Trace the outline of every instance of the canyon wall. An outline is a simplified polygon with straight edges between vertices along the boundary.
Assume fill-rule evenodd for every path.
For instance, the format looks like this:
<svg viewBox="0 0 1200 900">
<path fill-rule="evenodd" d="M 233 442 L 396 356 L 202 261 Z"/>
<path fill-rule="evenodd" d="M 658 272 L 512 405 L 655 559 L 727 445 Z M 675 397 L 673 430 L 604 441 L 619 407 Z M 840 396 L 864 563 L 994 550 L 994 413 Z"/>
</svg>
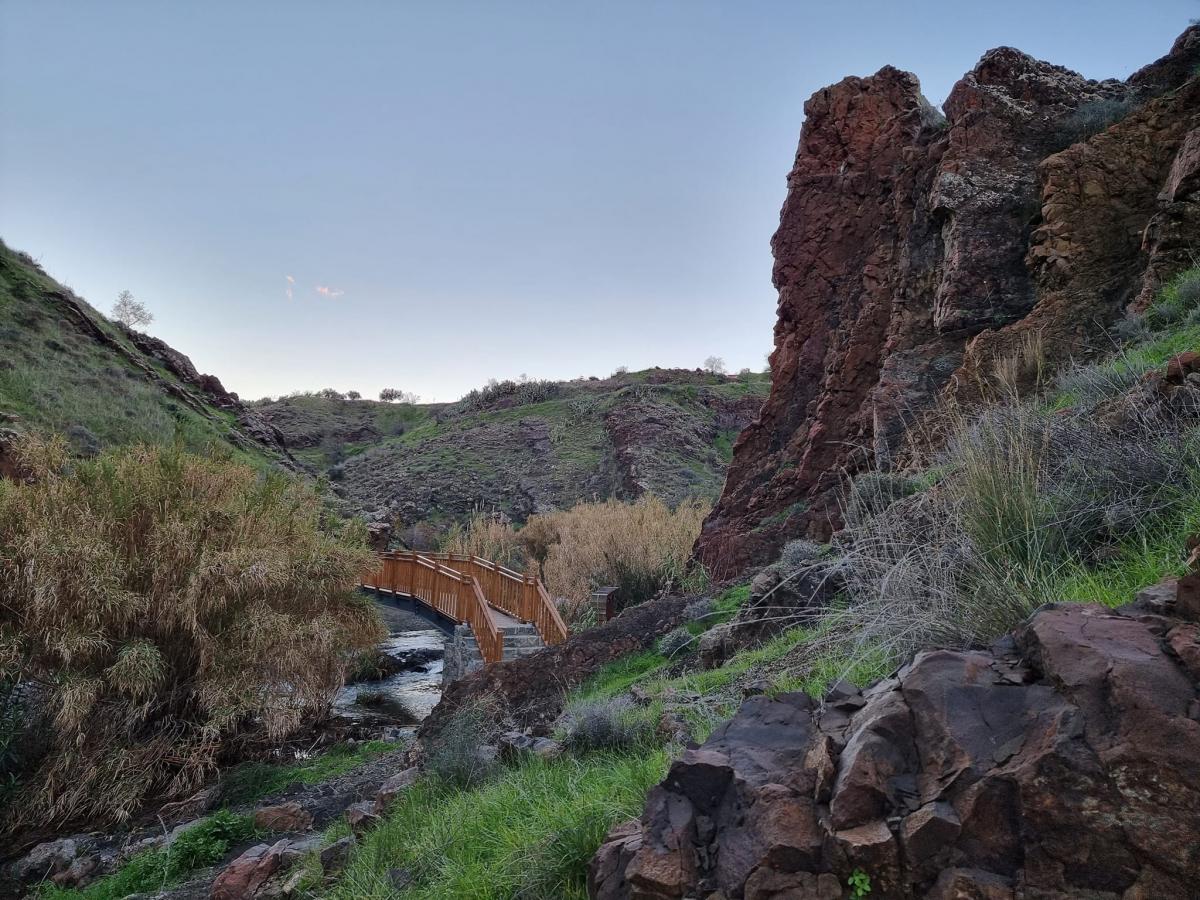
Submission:
<svg viewBox="0 0 1200 900">
<path fill-rule="evenodd" d="M 1200 26 L 1181 34 L 1168 55 L 1124 80 L 1093 81 L 1010 48 L 991 50 L 955 85 L 940 114 L 922 97 L 916 76 L 886 66 L 871 77 L 850 77 L 811 96 L 778 228 L 772 240 L 779 305 L 771 364 L 773 388 L 756 421 L 739 436 L 721 498 L 697 542 L 697 556 L 720 576 L 770 560 L 783 542 L 799 536 L 825 538 L 837 525 L 845 476 L 871 466 L 888 468 L 922 418 L 939 400 L 975 401 L 998 361 L 1014 357 L 1036 339 L 1052 363 L 1110 345 L 1104 332 L 1128 307 L 1146 305 L 1162 281 L 1192 262 L 1200 227 L 1200 81 L 1192 76 L 1200 61 Z"/>
</svg>

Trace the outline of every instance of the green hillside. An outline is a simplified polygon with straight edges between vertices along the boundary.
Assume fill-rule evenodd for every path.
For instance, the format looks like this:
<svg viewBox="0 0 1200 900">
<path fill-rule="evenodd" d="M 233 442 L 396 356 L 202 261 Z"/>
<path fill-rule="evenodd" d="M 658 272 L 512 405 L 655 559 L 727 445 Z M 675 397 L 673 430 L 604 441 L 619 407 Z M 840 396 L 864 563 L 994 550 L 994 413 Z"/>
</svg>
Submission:
<svg viewBox="0 0 1200 900">
<path fill-rule="evenodd" d="M 579 379 L 567 382 L 501 382 L 473 392 L 457 403 L 418 405 L 339 399 L 307 393 L 255 406 L 259 413 L 282 432 L 294 455 L 313 472 L 327 475 L 348 508 L 372 518 L 438 527 L 464 519 L 477 509 L 499 511 L 519 521 L 534 513 L 568 507 L 581 500 L 607 497 L 632 498 L 650 492 L 673 503 L 688 497 L 715 497 L 720 490 L 736 434 L 755 416 L 770 386 L 766 374 L 747 373 L 734 377 L 692 370 L 651 369 L 602 379 Z"/>
<path fill-rule="evenodd" d="M 233 446 L 235 453 L 257 461 L 290 461 L 270 428 L 210 376 L 200 376 L 187 358 L 156 339 L 134 333 L 108 320 L 70 290 L 46 274 L 31 258 L 0 243 L 0 414 L 11 426 L 66 433 L 80 452 L 91 453 L 106 446 L 143 442 L 163 444 L 177 441 L 194 450 L 214 444 Z"/>
</svg>

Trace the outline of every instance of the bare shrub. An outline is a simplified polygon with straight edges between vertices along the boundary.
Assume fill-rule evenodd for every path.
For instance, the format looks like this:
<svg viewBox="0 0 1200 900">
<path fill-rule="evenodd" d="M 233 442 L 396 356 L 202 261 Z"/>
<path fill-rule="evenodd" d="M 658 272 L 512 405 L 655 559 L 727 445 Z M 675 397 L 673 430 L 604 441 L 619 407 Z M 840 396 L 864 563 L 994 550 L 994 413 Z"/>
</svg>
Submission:
<svg viewBox="0 0 1200 900">
<path fill-rule="evenodd" d="M 656 724 L 647 717 L 645 711 L 637 709 L 628 698 L 622 696 L 607 699 L 579 701 L 568 707 L 565 718 L 566 726 L 562 736 L 564 746 L 576 753 L 600 751 L 629 751 L 649 746 L 654 743 Z"/>
<path fill-rule="evenodd" d="M 1177 513 L 1198 488 L 1200 452 L 1195 431 L 1173 427 L 1146 404 L 1131 398 L 1129 415 L 1115 429 L 1082 417 L 1049 414 L 1032 405 L 995 406 L 972 419 L 961 418 L 943 460 L 950 472 L 935 488 L 896 502 L 876 516 L 835 536 L 846 604 L 828 610 L 821 640 L 849 656 L 870 651 L 896 661 L 927 645 L 963 647 L 984 643 L 1012 628 L 1040 604 L 1057 599 L 1054 592 L 1060 572 L 1087 559 L 1110 542 L 1148 532 Z"/>
<path fill-rule="evenodd" d="M 154 317 L 142 302 L 138 301 L 129 290 L 122 290 L 118 296 L 112 308 L 111 313 L 113 319 L 131 330 L 145 327 L 153 322 Z"/>
<path fill-rule="evenodd" d="M 690 622 L 703 621 L 713 615 L 716 610 L 716 604 L 713 598 L 709 597 L 705 597 L 691 602 L 685 607 L 684 614 L 685 619 Z"/>
<path fill-rule="evenodd" d="M 1083 103 L 1076 109 L 1062 119 L 1059 129 L 1060 142 L 1063 147 L 1086 139 L 1106 129 L 1122 119 L 1137 106 L 1137 99 L 1132 96 L 1121 98 L 1101 98 Z"/>
<path fill-rule="evenodd" d="M 45 727 L 46 751 L 27 773 L 8 826 L 18 828 L 86 818 L 94 824 L 124 820 L 149 796 L 175 796 L 194 791 L 213 770 L 218 758 L 254 741 L 279 740 L 326 711 L 354 651 L 371 645 L 382 632 L 370 604 L 352 590 L 370 559 L 361 525 L 330 532 L 317 494 L 303 483 L 218 458 L 190 455 L 177 448 L 138 447 L 109 452 L 90 460 L 70 460 L 63 440 L 26 440 L 18 449 L 21 466 L 33 476 L 29 483 L 0 480 L 0 683 L 18 686 L 52 714 Z"/>
<path fill-rule="evenodd" d="M 661 654 L 669 658 L 680 656 L 689 651 L 695 643 L 695 638 L 684 626 L 672 630 L 659 639 L 658 649 Z"/>
<path fill-rule="evenodd" d="M 433 777 L 463 788 L 473 787 L 485 781 L 495 773 L 498 763 L 495 742 L 499 734 L 497 706 L 493 698 L 483 697 L 465 704 L 456 711 L 437 735 L 427 741 L 424 768 Z"/>
</svg>

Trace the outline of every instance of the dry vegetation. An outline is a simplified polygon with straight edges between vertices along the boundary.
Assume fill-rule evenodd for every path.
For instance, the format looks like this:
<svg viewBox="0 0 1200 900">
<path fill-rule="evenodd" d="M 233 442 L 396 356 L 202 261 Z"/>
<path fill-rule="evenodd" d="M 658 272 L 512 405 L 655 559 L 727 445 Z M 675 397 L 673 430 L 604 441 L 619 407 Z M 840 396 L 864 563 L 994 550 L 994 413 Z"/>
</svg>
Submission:
<svg viewBox="0 0 1200 900">
<path fill-rule="evenodd" d="M 689 577 L 688 568 L 691 549 L 711 505 L 701 500 L 683 501 L 674 510 L 652 495 L 631 503 L 614 500 L 581 503 L 568 510 L 532 516 L 522 528 L 479 512 L 466 526 L 453 529 L 442 549 L 457 553 L 472 553 L 518 567 L 538 564 L 549 592 L 560 600 L 568 624 L 583 624 L 588 596 L 597 586 L 617 586 L 626 605 L 644 601 L 670 585 L 677 585 Z"/>
<path fill-rule="evenodd" d="M 16 779 L 7 827 L 88 819 L 93 826 L 127 817 L 148 797 L 180 795 L 195 789 L 221 760 L 257 740 L 278 740 L 324 711 L 341 680 L 349 652 L 373 643 L 380 629 L 371 608 L 350 591 L 369 557 L 353 527 L 330 533 L 318 495 L 296 481 L 211 456 L 194 456 L 176 448 L 137 447 L 82 461 L 70 459 L 63 440 L 30 440 L 18 450 L 28 481 L 0 481 L 0 706 L 17 726 L 0 740 L 0 777 Z"/>
</svg>

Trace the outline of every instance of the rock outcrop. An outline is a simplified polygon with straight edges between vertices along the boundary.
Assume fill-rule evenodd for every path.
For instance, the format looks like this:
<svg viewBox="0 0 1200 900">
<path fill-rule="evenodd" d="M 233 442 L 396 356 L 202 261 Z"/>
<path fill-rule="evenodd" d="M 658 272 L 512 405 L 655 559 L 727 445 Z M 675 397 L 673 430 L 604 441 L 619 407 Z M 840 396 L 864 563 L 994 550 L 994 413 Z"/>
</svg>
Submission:
<svg viewBox="0 0 1200 900">
<path fill-rule="evenodd" d="M 943 117 L 926 102 L 913 75 L 888 67 L 867 78 L 848 78 L 813 95 L 805 106 L 805 123 L 773 247 L 779 303 L 770 395 L 755 422 L 737 440 L 724 491 L 697 544 L 699 557 L 722 574 L 769 560 L 787 537 L 826 537 L 838 523 L 841 474 L 873 463 L 885 468 L 903 446 L 912 425 L 941 395 L 973 400 L 999 360 L 1016 356 L 1030 340 L 1040 340 L 1051 359 L 1085 352 L 1127 305 L 1145 304 L 1161 281 L 1191 262 L 1188 253 L 1200 235 L 1200 82 L 1191 76 L 1200 60 L 1200 26 L 1182 34 L 1169 55 L 1124 81 L 1092 81 L 1009 48 L 992 49 L 951 91 Z M 1086 133 L 1125 113 L 1124 118 L 1092 135 Z"/>
<path fill-rule="evenodd" d="M 802 694 L 753 697 L 702 746 L 687 750 L 650 794 L 641 820 L 615 828 L 591 864 L 591 890 L 599 900 L 662 900 L 681 897 L 838 898 L 854 872 L 869 879 L 872 898 L 1148 898 L 1193 896 L 1200 877 L 1200 652 L 1200 627 L 1177 618 L 1084 605 L 1046 607 L 989 651 L 927 651 L 889 679 L 862 692 L 839 684 L 821 705 Z"/>
</svg>

